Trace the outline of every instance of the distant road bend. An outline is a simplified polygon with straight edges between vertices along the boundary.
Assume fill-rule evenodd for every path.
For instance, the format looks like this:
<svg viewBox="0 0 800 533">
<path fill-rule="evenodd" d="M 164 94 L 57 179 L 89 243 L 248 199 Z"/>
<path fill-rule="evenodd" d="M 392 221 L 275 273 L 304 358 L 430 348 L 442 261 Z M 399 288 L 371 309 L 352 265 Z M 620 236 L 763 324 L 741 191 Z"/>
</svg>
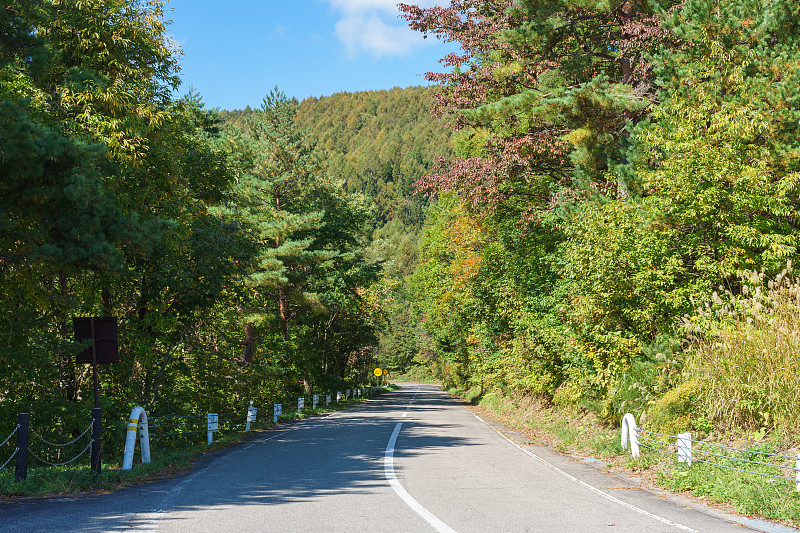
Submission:
<svg viewBox="0 0 800 533">
<path fill-rule="evenodd" d="M 497 431 L 432 384 L 403 384 L 401 389 L 378 396 L 356 408 L 275 426 L 236 446 L 201 461 L 193 471 L 169 480 L 120 490 L 111 494 L 59 498 L 12 500 L 0 502 L 0 532 L 107 532 L 122 531 L 205 532 L 330 532 L 353 531 L 386 532 L 586 532 L 609 531 L 642 532 L 698 532 L 791 531 L 780 527 L 760 529 L 758 524 L 673 497 L 644 490 L 624 477 L 603 473 L 592 463 L 527 444 L 511 431 Z"/>
</svg>

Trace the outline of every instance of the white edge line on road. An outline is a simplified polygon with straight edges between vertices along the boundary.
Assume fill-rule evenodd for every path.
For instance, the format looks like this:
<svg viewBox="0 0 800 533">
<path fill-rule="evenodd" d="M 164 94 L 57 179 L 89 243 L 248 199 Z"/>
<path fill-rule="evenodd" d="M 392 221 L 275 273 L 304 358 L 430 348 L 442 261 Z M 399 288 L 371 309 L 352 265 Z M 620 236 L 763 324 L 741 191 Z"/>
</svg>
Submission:
<svg viewBox="0 0 800 533">
<path fill-rule="evenodd" d="M 671 526 L 692 533 L 700 533 L 700 532 L 684 525 L 673 522 L 668 519 L 659 516 L 621 500 L 571 475 L 532 452 L 517 444 L 502 433 L 488 424 L 478 416 L 473 414 L 477 419 L 485 424 L 514 446 L 526 454 L 540 462 L 549 468 L 595 493 L 609 500 L 636 512 L 644 515 Z"/>
<path fill-rule="evenodd" d="M 453 529 L 443 522 L 424 507 L 407 492 L 400 483 L 395 474 L 393 464 L 393 460 L 394 450 L 398 434 L 403 424 L 402 422 L 398 422 L 395 427 L 386 448 L 384 460 L 384 473 L 387 480 L 394 491 L 409 507 L 432 526 L 438 533 L 457 533 Z"/>
</svg>

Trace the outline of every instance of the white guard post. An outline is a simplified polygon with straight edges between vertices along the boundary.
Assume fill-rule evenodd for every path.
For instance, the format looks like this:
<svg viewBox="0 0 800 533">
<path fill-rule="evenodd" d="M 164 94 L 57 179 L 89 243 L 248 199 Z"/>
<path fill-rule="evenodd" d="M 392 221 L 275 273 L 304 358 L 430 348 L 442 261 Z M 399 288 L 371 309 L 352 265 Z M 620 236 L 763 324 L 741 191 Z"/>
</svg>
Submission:
<svg viewBox="0 0 800 533">
<path fill-rule="evenodd" d="M 688 432 L 677 435 L 677 453 L 678 461 L 687 464 L 687 466 L 691 466 L 692 460 L 692 441 L 690 432 Z"/>
<path fill-rule="evenodd" d="M 210 446 L 213 442 L 213 433 L 218 431 L 218 413 L 207 413 L 207 442 Z"/>
<path fill-rule="evenodd" d="M 629 413 L 624 415 L 622 422 L 621 433 L 621 445 L 623 449 L 627 449 L 628 441 L 628 437 L 630 436 L 631 453 L 633 457 L 640 457 L 638 437 L 636 430 L 637 429 L 636 422 L 632 414 Z"/>
<path fill-rule="evenodd" d="M 245 432 L 249 432 L 251 423 L 256 422 L 257 408 L 253 406 L 253 401 L 250 402 L 248 409 Z"/>
<path fill-rule="evenodd" d="M 137 432 L 139 428 L 141 419 L 140 443 L 142 460 L 142 463 L 150 463 L 150 456 L 149 437 L 146 413 L 142 407 L 135 407 L 132 411 L 129 420 L 123 458 L 122 470 L 131 470 L 132 468 Z"/>
</svg>

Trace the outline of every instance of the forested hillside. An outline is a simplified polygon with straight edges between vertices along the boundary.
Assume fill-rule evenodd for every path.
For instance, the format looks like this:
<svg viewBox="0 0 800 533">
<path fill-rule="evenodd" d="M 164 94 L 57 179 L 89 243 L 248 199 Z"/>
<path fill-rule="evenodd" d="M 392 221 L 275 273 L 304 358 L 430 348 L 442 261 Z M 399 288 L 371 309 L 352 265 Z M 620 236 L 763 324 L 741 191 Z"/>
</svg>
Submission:
<svg viewBox="0 0 800 533">
<path fill-rule="evenodd" d="M 436 111 L 455 116 L 455 155 L 423 179 L 419 187 L 440 199 L 427 221 L 414 283 L 418 316 L 431 342 L 437 375 L 452 384 L 520 395 L 535 395 L 557 404 L 587 408 L 612 421 L 628 410 L 675 429 L 774 428 L 799 433 L 797 378 L 785 370 L 798 364 L 797 328 L 787 317 L 798 316 L 797 288 L 790 261 L 797 258 L 800 214 L 800 51 L 800 6 L 794 1 L 733 0 L 726 2 L 660 0 L 648 3 L 559 0 L 467 0 L 430 8 L 401 6 L 413 29 L 462 44 L 462 53 L 448 56 L 445 73 L 428 75 L 441 86 Z"/>
<path fill-rule="evenodd" d="M 419 242 L 430 199 L 424 194 L 415 194 L 415 184 L 434 168 L 436 158 L 452 155 L 451 131 L 445 117 L 432 114 L 435 90 L 434 86 L 351 93 L 337 93 L 329 97 L 309 98 L 299 103 L 296 124 L 309 134 L 322 154 L 327 173 L 342 181 L 350 193 L 363 195 L 372 207 L 374 231 L 372 235 L 371 256 L 383 265 L 383 277 L 372 289 L 371 294 L 381 303 L 382 319 L 376 355 L 383 364 L 396 372 L 408 370 L 419 351 L 419 318 L 412 315 L 409 288 L 410 276 L 417 267 Z M 221 115 L 227 123 L 235 126 L 243 123 L 253 110 L 222 111 Z"/>
<path fill-rule="evenodd" d="M 376 227 L 380 227 L 393 220 L 399 220 L 404 226 L 420 228 L 424 221 L 427 198 L 423 195 L 414 195 L 414 183 L 431 170 L 436 156 L 445 156 L 451 153 L 450 139 L 451 133 L 444 119 L 431 114 L 435 87 L 411 87 L 379 91 L 369 91 L 353 93 L 337 93 L 332 96 L 306 99 L 300 102 L 296 119 L 298 126 L 308 132 L 324 155 L 325 163 L 329 174 L 343 180 L 348 192 L 364 194 L 374 204 Z M 251 110 L 222 111 L 221 117 L 230 123 L 240 124 Z"/>
</svg>

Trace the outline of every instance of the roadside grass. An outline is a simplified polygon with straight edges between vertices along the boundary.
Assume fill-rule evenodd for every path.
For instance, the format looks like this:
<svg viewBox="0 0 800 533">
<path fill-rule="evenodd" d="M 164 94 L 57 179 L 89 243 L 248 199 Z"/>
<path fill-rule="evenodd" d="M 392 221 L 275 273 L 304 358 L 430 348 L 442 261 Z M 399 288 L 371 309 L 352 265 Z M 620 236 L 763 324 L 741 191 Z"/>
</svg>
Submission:
<svg viewBox="0 0 800 533">
<path fill-rule="evenodd" d="M 251 425 L 251 431 L 246 433 L 242 430 L 231 431 L 224 434 L 215 433 L 213 445 L 206 445 L 206 433 L 195 435 L 193 440 L 183 439 L 165 443 L 151 441 L 151 463 L 141 463 L 137 442 L 133 468 L 126 471 L 121 470 L 121 456 L 114 458 L 115 462 L 104 463 L 100 475 L 93 474 L 88 465 L 88 453 L 76 463 L 62 466 L 48 467 L 32 466 L 33 461 L 29 461 L 27 480 L 14 482 L 14 461 L 0 472 L 0 497 L 11 497 L 72 495 L 83 492 L 101 492 L 112 491 L 122 487 L 170 478 L 187 470 L 201 456 L 221 450 L 231 445 L 243 442 L 253 437 L 258 432 L 275 426 L 271 415 L 267 420 L 260 420 Z M 307 409 L 301 413 L 289 412 L 279 417 L 278 424 L 293 420 L 306 419 L 312 416 L 350 408 L 365 402 L 369 398 L 355 398 L 332 403 L 328 406 L 319 406 L 315 409 Z"/>
<path fill-rule="evenodd" d="M 678 462 L 675 455 L 642 448 L 640 458 L 631 458 L 630 451 L 621 449 L 619 429 L 606 426 L 593 414 L 582 410 L 557 407 L 535 398 L 512 398 L 496 393 L 477 394 L 477 390 L 464 390 L 450 389 L 449 393 L 460 397 L 476 407 L 472 407 L 527 436 L 532 444 L 546 445 L 563 453 L 598 458 L 610 469 L 636 475 L 648 484 L 693 497 L 710 505 L 735 511 L 744 515 L 772 520 L 794 528 L 800 528 L 800 493 L 795 488 L 794 482 L 731 470 L 696 462 L 690 467 Z M 716 444 L 789 456 L 797 454 L 796 443 L 788 442 L 781 435 L 741 434 L 716 434 L 704 440 Z M 794 478 L 794 472 L 790 470 L 779 470 L 774 467 L 740 463 L 710 456 L 706 459 L 731 467 Z M 794 462 L 784 458 L 783 464 L 794 468 Z M 702 457 L 695 452 L 695 459 Z"/>
</svg>

